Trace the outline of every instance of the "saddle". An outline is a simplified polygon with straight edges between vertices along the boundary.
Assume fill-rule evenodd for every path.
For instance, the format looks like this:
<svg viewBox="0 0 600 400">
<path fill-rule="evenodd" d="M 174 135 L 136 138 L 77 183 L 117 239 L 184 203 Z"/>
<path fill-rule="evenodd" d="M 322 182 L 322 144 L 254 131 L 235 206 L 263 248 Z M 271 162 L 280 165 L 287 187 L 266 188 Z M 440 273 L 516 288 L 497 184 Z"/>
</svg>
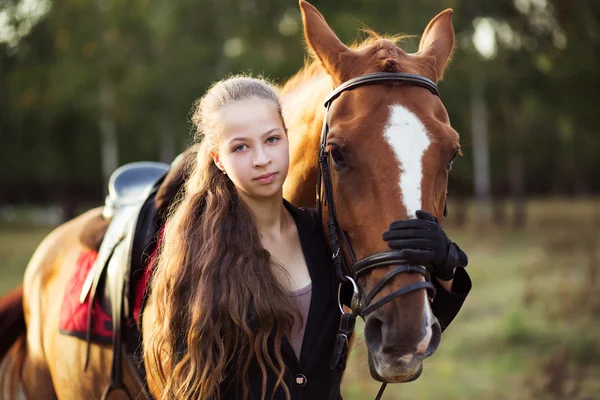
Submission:
<svg viewBox="0 0 600 400">
<path fill-rule="evenodd" d="M 86 357 L 85 369 L 88 364 L 91 339 L 92 317 L 92 305 L 97 298 L 112 318 L 112 335 L 113 357 L 111 372 L 111 382 L 104 392 L 102 399 L 106 399 L 111 392 L 119 390 L 127 393 L 129 398 L 133 398 L 123 383 L 123 353 L 127 365 L 138 382 L 146 399 L 152 398 L 147 388 L 141 353 L 141 327 L 136 326 L 133 317 L 134 288 L 139 280 L 156 245 L 156 235 L 160 228 L 159 208 L 155 201 L 157 191 L 170 168 L 169 164 L 154 162 L 134 162 L 123 166 L 114 171 L 109 181 L 109 189 L 103 210 L 103 217 L 111 220 L 99 249 L 97 258 L 84 283 L 79 299 L 82 304 L 89 296 L 88 324 L 86 339 L 88 345 Z"/>
</svg>

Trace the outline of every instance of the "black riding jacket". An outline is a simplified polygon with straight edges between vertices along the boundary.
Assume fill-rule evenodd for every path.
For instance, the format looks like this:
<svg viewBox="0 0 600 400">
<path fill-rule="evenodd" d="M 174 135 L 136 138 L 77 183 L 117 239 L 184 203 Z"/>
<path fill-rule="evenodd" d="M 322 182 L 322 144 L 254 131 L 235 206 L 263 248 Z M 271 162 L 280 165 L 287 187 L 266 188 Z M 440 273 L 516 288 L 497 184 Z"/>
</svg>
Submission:
<svg viewBox="0 0 600 400">
<path fill-rule="evenodd" d="M 315 209 L 298 209 L 285 200 L 285 206 L 295 219 L 302 248 L 312 281 L 312 295 L 300 357 L 299 361 L 290 344 L 284 339 L 282 354 L 287 370 L 286 382 L 291 392 L 292 400 L 340 399 L 339 386 L 339 376 L 328 367 L 340 321 L 340 313 L 337 296 L 337 282 L 328 244 L 323 234 Z M 433 282 L 437 289 L 437 294 L 432 304 L 433 311 L 443 330 L 447 327 L 459 311 L 471 287 L 470 278 L 463 268 L 458 268 L 453 283 L 453 292 L 449 293 L 433 278 Z M 249 366 L 248 381 L 250 389 L 250 399 L 261 399 L 262 376 L 258 363 L 254 362 Z M 226 377 L 221 385 L 222 400 L 242 399 L 242 385 L 234 383 Z M 267 367 L 267 388 L 274 388 L 275 377 Z M 275 396 L 276 400 L 285 399 L 284 390 L 278 390 Z M 272 389 L 267 389 L 266 399 L 271 399 Z"/>
</svg>

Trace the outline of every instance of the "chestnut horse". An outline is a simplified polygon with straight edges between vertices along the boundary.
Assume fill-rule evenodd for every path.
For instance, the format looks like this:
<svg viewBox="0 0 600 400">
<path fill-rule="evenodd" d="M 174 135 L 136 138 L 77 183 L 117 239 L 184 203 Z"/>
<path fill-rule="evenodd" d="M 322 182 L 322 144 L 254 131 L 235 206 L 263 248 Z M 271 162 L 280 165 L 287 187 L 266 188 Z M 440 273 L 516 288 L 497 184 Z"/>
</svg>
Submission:
<svg viewBox="0 0 600 400">
<path fill-rule="evenodd" d="M 381 237 L 391 221 L 415 217 L 416 209 L 428 210 L 442 220 L 450 162 L 459 151 L 459 137 L 450 125 L 448 115 L 440 99 L 425 88 L 401 83 L 385 82 L 347 90 L 336 99 L 328 113 L 329 134 L 326 145 L 331 158 L 331 186 L 335 199 L 339 224 L 359 259 L 388 248 Z M 313 6 L 300 0 L 305 37 L 315 59 L 285 84 L 281 91 L 282 104 L 289 131 L 291 166 L 284 188 L 284 196 L 296 206 L 315 206 L 315 189 L 318 172 L 319 141 L 324 117 L 323 100 L 332 89 L 353 78 L 376 72 L 401 72 L 419 75 L 436 83 L 441 79 L 454 46 L 451 9 L 442 12 L 431 21 L 423 33 L 417 53 L 409 54 L 398 47 L 392 38 L 374 37 L 351 49 L 342 43 Z M 58 323 L 62 296 L 76 264 L 77 257 L 84 248 L 79 239 L 83 230 L 92 220 L 100 218 L 101 209 L 94 209 L 59 227 L 41 242 L 25 272 L 23 309 L 27 327 L 22 340 L 11 349 L 0 368 L 9 377 L 17 371 L 20 380 L 11 379 L 28 398 L 59 399 L 99 398 L 110 379 L 111 347 L 102 345 L 92 345 L 88 370 L 82 371 L 87 349 L 84 341 L 58 333 Z M 440 341 L 440 327 L 432 312 L 425 288 L 402 295 L 365 317 L 365 337 L 372 377 L 385 382 L 403 382 L 416 378 L 421 370 L 423 360 L 435 351 Z M 376 298 L 383 297 L 397 289 L 425 280 L 420 274 L 400 273 L 391 278 Z M 359 279 L 361 290 L 367 293 L 394 265 L 373 270 Z M 141 393 L 125 368 L 125 382 L 131 394 Z M 155 322 L 144 317 L 144 325 Z M 146 317 L 154 311 L 146 308 Z"/>
</svg>

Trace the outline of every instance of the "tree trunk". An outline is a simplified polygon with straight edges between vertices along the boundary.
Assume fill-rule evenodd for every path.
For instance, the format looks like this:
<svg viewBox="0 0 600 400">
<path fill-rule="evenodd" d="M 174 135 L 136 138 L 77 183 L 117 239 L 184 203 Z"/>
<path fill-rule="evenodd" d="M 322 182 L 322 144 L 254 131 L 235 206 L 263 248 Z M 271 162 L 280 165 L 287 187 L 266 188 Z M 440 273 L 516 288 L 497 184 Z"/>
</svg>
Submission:
<svg viewBox="0 0 600 400">
<path fill-rule="evenodd" d="M 76 217 L 77 215 L 77 202 L 75 201 L 76 195 L 75 197 L 74 191 L 71 185 L 65 184 L 63 188 L 61 189 L 60 202 L 62 217 L 63 222 L 66 222 Z"/>
<path fill-rule="evenodd" d="M 526 225 L 527 219 L 526 200 L 525 202 L 524 166 L 523 147 L 525 131 L 524 124 L 520 110 L 513 106 L 507 104 L 505 111 L 505 118 L 509 122 L 508 131 L 512 133 L 512 137 L 507 152 L 508 162 L 507 169 L 509 189 L 513 207 L 512 224 L 514 228 L 521 229 Z"/>
<path fill-rule="evenodd" d="M 175 156 L 175 145 L 173 135 L 173 131 L 171 123 L 167 116 L 163 116 L 160 120 L 159 131 L 159 161 L 169 164 L 174 160 Z"/>
<path fill-rule="evenodd" d="M 105 196 L 107 194 L 108 182 L 111 174 L 118 166 L 118 147 L 115 108 L 115 99 L 114 88 L 108 79 L 105 78 L 101 81 L 99 90 L 101 146 L 102 168 L 103 179 L 104 183 L 103 188 Z"/>
<path fill-rule="evenodd" d="M 220 54 L 214 64 L 215 68 L 215 73 L 217 77 L 221 77 L 230 72 L 231 67 L 231 63 L 228 57 L 224 53 L 224 45 L 228 39 L 227 35 L 232 18 L 229 18 L 230 12 L 229 8 L 231 5 L 230 3 L 222 0 L 213 0 L 213 6 L 215 10 L 215 15 L 217 18 L 215 22 L 215 37 L 221 38 L 220 46 L 216 48 L 220 50 Z"/>
<path fill-rule="evenodd" d="M 483 79 L 475 79 L 472 84 L 471 101 L 471 116 L 473 144 L 474 177 L 477 225 L 480 227 L 486 227 L 489 220 L 490 206 L 490 191 L 491 185 L 489 161 L 489 151 L 486 102 L 484 95 L 484 83 Z"/>
<path fill-rule="evenodd" d="M 519 149 L 510 149 L 508 157 L 508 175 L 513 205 L 513 226 L 520 229 L 524 227 L 526 223 L 526 203 L 524 197 L 524 188 L 523 157 Z"/>
<path fill-rule="evenodd" d="M 108 62 L 110 54 L 110 41 L 107 35 L 108 8 L 108 4 L 106 0 L 96 0 L 96 6 L 99 12 L 99 20 L 98 33 L 101 38 L 102 47 L 99 68 L 99 103 L 101 146 L 101 157 L 103 181 L 103 191 L 106 196 L 108 189 L 108 182 L 112 173 L 118 166 L 118 147 L 116 117 L 116 101 L 115 90 L 109 74 Z"/>
</svg>

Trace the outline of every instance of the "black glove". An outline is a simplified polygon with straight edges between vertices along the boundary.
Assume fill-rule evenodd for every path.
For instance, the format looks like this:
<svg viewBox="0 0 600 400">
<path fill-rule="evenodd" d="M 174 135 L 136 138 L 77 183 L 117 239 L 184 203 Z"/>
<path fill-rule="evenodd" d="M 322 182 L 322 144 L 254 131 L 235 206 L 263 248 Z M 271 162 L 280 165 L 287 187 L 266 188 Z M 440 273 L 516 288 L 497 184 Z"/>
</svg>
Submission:
<svg viewBox="0 0 600 400">
<path fill-rule="evenodd" d="M 450 241 L 439 224 L 436 217 L 425 211 L 416 211 L 417 219 L 395 221 L 390 226 L 390 230 L 383 234 L 383 240 L 387 241 L 390 248 L 397 250 L 402 250 L 408 260 L 421 263 L 427 263 L 432 265 L 436 277 L 445 281 L 453 279 L 454 275 L 453 271 L 455 267 L 466 267 L 468 263 L 468 256 L 454 242 Z"/>
</svg>

